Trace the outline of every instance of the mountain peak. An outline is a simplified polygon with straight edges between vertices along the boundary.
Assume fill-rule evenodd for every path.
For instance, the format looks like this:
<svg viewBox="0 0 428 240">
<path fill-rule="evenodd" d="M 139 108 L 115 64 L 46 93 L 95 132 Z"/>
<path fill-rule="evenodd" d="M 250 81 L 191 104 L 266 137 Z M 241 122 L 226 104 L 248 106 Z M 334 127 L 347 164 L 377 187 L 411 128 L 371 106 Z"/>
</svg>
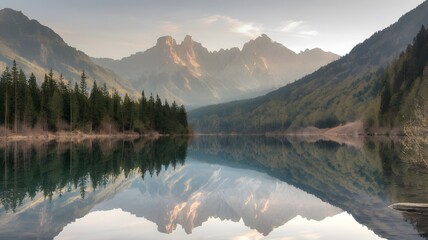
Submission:
<svg viewBox="0 0 428 240">
<path fill-rule="evenodd" d="M 13 9 L 9 8 L 5 8 L 0 10 L 0 20 L 5 21 L 5 20 L 10 21 L 16 22 L 29 21 L 29 18 L 22 13 L 21 11 L 17 11 Z"/>
<path fill-rule="evenodd" d="M 264 44 L 262 45 L 266 44 L 273 43 L 272 39 L 267 36 L 266 34 L 263 34 L 261 35 L 255 39 L 253 41 L 259 44 Z"/>
<path fill-rule="evenodd" d="M 155 45 L 160 46 L 174 46 L 176 45 L 176 41 L 170 36 L 164 36 L 159 38 L 158 37 L 157 44 Z"/>
<path fill-rule="evenodd" d="M 257 41 L 257 39 L 262 40 L 268 40 L 272 41 L 271 38 L 270 38 L 265 34 L 263 34 L 256 38 Z"/>
<path fill-rule="evenodd" d="M 95 64 L 88 56 L 65 43 L 61 37 L 50 28 L 41 24 L 36 20 L 31 20 L 21 12 L 8 8 L 0 9 L 0 40 L 3 44 L 0 48 L 0 65 L 5 63 L 8 64 L 15 58 L 22 69 L 27 72 L 33 72 L 40 81 L 48 69 L 53 69 L 59 73 L 63 74 L 65 79 L 69 81 L 77 81 L 81 78 L 79 72 L 83 69 L 87 72 L 88 76 L 99 79 L 110 87 L 118 90 L 123 95 L 127 92 L 132 95 L 136 95 L 130 84 L 113 73 Z"/>
<path fill-rule="evenodd" d="M 49 44 L 53 42 L 57 42 L 62 44 L 62 46 L 66 44 L 61 37 L 48 27 L 42 25 L 36 20 L 31 20 L 25 15 L 21 11 L 17 11 L 9 8 L 5 8 L 0 10 L 0 29 L 3 29 L 0 32 L 0 38 L 4 39 L 8 39 L 9 43 L 15 46 L 19 46 L 16 44 L 19 42 L 27 49 L 23 51 L 34 51 L 44 44 Z"/>
<path fill-rule="evenodd" d="M 183 41 L 183 43 L 193 42 L 192 37 L 190 35 L 186 35 Z"/>
<path fill-rule="evenodd" d="M 274 43 L 271 38 L 270 38 L 265 34 L 263 34 L 258 37 L 254 39 L 253 39 L 248 42 L 244 44 L 243 49 L 247 48 L 251 46 L 251 48 L 257 47 L 258 48 L 266 46 L 271 44 Z"/>
<path fill-rule="evenodd" d="M 243 52 L 258 52 L 267 51 L 265 50 L 276 52 L 276 51 L 280 51 L 286 54 L 287 55 L 296 55 L 296 53 L 295 53 L 281 44 L 277 42 L 274 41 L 265 34 L 263 34 L 258 37 L 244 44 L 243 48 L 242 49 Z"/>
<path fill-rule="evenodd" d="M 303 54 L 318 53 L 323 53 L 327 52 L 325 51 L 320 48 L 315 48 L 311 49 L 307 48 L 303 51 L 299 51 L 301 52 L 298 54 Z"/>
<path fill-rule="evenodd" d="M 193 47 L 194 43 L 194 42 L 191 36 L 190 35 L 186 35 L 182 43 L 181 42 L 181 46 L 182 46 L 189 49 Z"/>
<path fill-rule="evenodd" d="M 0 14 L 17 14 L 24 15 L 21 11 L 17 11 L 13 9 L 9 8 L 5 8 L 0 10 Z"/>
</svg>

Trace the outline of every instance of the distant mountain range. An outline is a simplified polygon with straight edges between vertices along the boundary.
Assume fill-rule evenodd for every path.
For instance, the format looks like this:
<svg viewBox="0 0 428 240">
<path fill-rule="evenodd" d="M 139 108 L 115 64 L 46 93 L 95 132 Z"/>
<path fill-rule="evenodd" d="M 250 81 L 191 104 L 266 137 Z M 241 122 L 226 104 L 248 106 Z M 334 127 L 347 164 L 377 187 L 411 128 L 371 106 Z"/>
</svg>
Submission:
<svg viewBox="0 0 428 240">
<path fill-rule="evenodd" d="M 130 80 L 136 90 L 143 90 L 147 93 L 157 93 L 162 97 L 176 100 L 187 105 L 204 105 L 257 96 L 282 86 L 316 70 L 322 66 L 339 58 L 338 55 L 318 49 L 307 50 L 298 54 L 278 43 L 271 40 L 267 35 L 263 34 L 259 37 L 246 43 L 241 50 L 236 48 L 211 52 L 187 35 L 179 45 L 171 36 L 159 37 L 155 46 L 143 52 L 140 52 L 120 60 L 116 60 L 105 58 L 100 59 L 92 58 L 96 63 L 113 71 L 124 78 Z"/>
<path fill-rule="evenodd" d="M 282 45 L 271 40 L 267 35 L 263 35 L 245 44 L 242 49 L 236 48 L 211 52 L 187 35 L 180 45 L 171 37 L 167 36 L 159 38 L 155 46 L 143 52 L 140 52 L 120 60 L 91 58 L 84 53 L 70 46 L 56 33 L 51 29 L 42 25 L 35 20 L 31 20 L 22 13 L 5 7 L 0 13 L 0 68 L 11 66 L 13 59 L 26 72 L 34 72 L 39 82 L 43 81 L 44 75 L 52 68 L 57 76 L 62 73 L 66 81 L 79 82 L 81 73 L 85 70 L 90 87 L 95 79 L 100 84 L 106 83 L 110 89 L 116 89 L 122 96 L 126 93 L 137 98 L 143 89 L 147 95 L 152 93 L 164 98 L 188 105 L 199 106 L 256 96 L 278 88 L 316 70 L 322 66 L 339 58 L 338 55 L 318 49 L 307 50 L 297 54 Z"/>
<path fill-rule="evenodd" d="M 67 81 L 79 81 L 83 70 L 85 70 L 88 79 L 88 83 L 91 87 L 94 80 L 101 84 L 106 83 L 109 88 L 113 88 L 122 94 L 128 93 L 132 95 L 136 95 L 137 91 L 135 91 L 130 83 L 113 72 L 97 65 L 84 53 L 70 46 L 56 33 L 51 29 L 42 25 L 37 20 L 31 20 L 21 12 L 6 8 L 0 11 L 0 68 L 3 69 L 7 66 L 11 66 L 14 59 L 25 72 L 33 72 L 39 82 L 42 82 L 46 73 L 52 68 L 57 78 L 62 74 Z"/>
<path fill-rule="evenodd" d="M 387 28 L 376 33 L 362 43 L 357 45 L 349 54 L 309 75 L 268 94 L 257 98 L 210 106 L 193 111 L 189 113 L 189 120 L 195 130 L 201 132 L 280 132 L 310 126 L 316 126 L 320 128 L 333 127 L 345 122 L 363 120 L 366 127 L 397 127 L 391 123 L 387 126 L 382 126 L 387 121 L 378 116 L 381 102 L 381 96 L 390 85 L 386 82 L 398 82 L 398 89 L 403 81 L 411 84 L 421 82 L 425 77 L 417 81 L 413 79 L 408 79 L 397 81 L 392 79 L 402 76 L 409 78 L 409 73 L 416 65 L 423 67 L 417 70 L 418 74 L 411 76 L 420 78 L 423 74 L 423 68 L 426 64 L 426 59 L 420 56 L 408 47 L 421 29 L 422 25 L 428 26 L 428 0 L 403 16 L 398 21 Z M 419 85 L 410 85 L 390 100 L 398 105 L 406 100 L 413 101 L 405 104 L 412 107 L 416 101 L 412 97 L 400 98 L 407 95 L 413 90 L 418 92 Z M 404 113 L 393 109 L 402 107 L 389 105 L 387 111 L 392 113 L 397 118 L 408 119 L 410 115 L 396 115 Z M 389 69 L 388 65 L 394 60 L 407 48 L 409 57 L 402 57 Z M 424 94 L 421 90 L 419 95 L 412 94 L 419 97 Z M 405 60 L 410 58 L 413 62 Z M 401 100 L 397 101 L 398 96 Z"/>
</svg>

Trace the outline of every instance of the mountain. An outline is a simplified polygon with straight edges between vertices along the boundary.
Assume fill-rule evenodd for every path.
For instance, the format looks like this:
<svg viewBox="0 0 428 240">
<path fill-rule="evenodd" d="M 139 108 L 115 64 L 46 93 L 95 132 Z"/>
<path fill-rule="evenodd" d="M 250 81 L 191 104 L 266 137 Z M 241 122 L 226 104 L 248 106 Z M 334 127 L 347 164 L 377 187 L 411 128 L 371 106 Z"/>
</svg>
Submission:
<svg viewBox="0 0 428 240">
<path fill-rule="evenodd" d="M 159 37 L 155 46 L 147 50 L 119 60 L 105 59 L 92 59 L 98 64 L 113 71 L 131 81 L 135 89 L 142 89 L 147 93 L 151 92 L 158 93 L 162 98 L 175 99 L 179 102 L 188 105 L 204 105 L 240 99 L 265 93 L 284 85 L 314 71 L 320 67 L 339 58 L 338 55 L 318 49 L 307 50 L 298 54 L 278 43 L 271 40 L 267 35 L 263 34 L 259 37 L 246 43 L 241 50 L 236 48 L 211 52 L 199 43 L 194 41 L 191 36 L 186 36 L 182 42 L 178 44 L 171 36 Z"/>
<path fill-rule="evenodd" d="M 106 83 L 109 88 L 113 88 L 122 94 L 128 93 L 135 94 L 131 84 L 114 73 L 97 65 L 84 53 L 70 46 L 56 33 L 51 29 L 42 25 L 37 20 L 31 20 L 21 12 L 6 8 L 0 11 L 0 66 L 3 70 L 6 66 L 11 66 L 14 59 L 25 72 L 33 72 L 37 78 L 39 82 L 43 81 L 45 73 L 52 69 L 58 74 L 63 74 L 65 80 L 73 81 L 79 81 L 83 69 L 88 77 L 88 82 L 91 86 L 94 79 L 100 83 Z"/>
<path fill-rule="evenodd" d="M 377 119 L 380 105 L 380 96 L 382 91 L 384 79 L 388 77 L 384 69 L 411 43 L 423 24 L 428 25 L 428 2 L 426 1 L 416 8 L 403 16 L 398 21 L 387 28 L 376 33 L 362 43 L 353 48 L 349 54 L 309 75 L 293 83 L 260 97 L 256 98 L 211 106 L 199 109 L 189 113 L 189 120 L 196 131 L 205 132 L 276 132 L 310 126 L 316 126 L 321 128 L 337 126 L 341 123 L 358 120 L 362 120 L 375 126 L 380 124 Z"/>
<path fill-rule="evenodd" d="M 156 223 L 159 232 L 166 233 L 172 233 L 180 224 L 188 235 L 196 228 L 202 225 L 210 219 L 215 218 L 237 222 L 242 220 L 246 226 L 259 232 L 266 236 L 274 230 L 298 216 L 315 221 L 321 221 L 327 217 L 331 217 L 342 212 L 342 210 L 324 202 L 316 197 L 301 190 L 269 176 L 250 170 L 244 170 L 193 160 L 188 160 L 185 165 L 173 170 L 169 169 L 161 172 L 157 177 L 134 180 L 132 186 L 114 197 L 96 206 L 95 211 L 115 209 L 117 208 Z"/>
</svg>

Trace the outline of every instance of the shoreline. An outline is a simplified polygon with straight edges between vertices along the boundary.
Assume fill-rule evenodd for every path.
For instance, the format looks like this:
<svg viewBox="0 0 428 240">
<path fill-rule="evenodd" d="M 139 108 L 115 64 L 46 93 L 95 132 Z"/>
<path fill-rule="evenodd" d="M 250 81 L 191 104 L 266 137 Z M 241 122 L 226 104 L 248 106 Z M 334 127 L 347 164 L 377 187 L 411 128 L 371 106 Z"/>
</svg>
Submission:
<svg viewBox="0 0 428 240">
<path fill-rule="evenodd" d="M 98 132 L 84 132 L 79 130 L 71 131 L 61 131 L 53 132 L 36 129 L 29 130 L 19 133 L 15 133 L 9 132 L 6 137 L 5 130 L 1 131 L 0 142 L 35 141 L 50 141 L 67 142 L 71 141 L 78 142 L 87 140 L 106 139 L 135 139 L 142 138 L 151 140 L 155 140 L 161 137 L 172 136 L 186 136 L 190 137 L 207 136 L 254 136 L 281 137 L 300 138 L 310 142 L 314 142 L 320 140 L 332 141 L 360 148 L 363 146 L 364 139 L 382 138 L 395 139 L 405 137 L 402 133 L 396 129 L 389 129 L 387 132 L 386 129 L 372 129 L 368 132 L 364 127 L 362 121 L 351 122 L 331 128 L 320 129 L 315 127 L 308 127 L 282 132 L 248 133 L 201 133 L 195 132 L 184 134 L 162 134 L 152 131 L 142 134 L 135 132 L 108 132 L 104 131 Z"/>
<path fill-rule="evenodd" d="M 142 138 L 153 139 L 157 139 L 163 135 L 156 132 L 151 132 L 144 134 L 140 134 L 135 132 L 113 133 L 86 133 L 79 131 L 67 132 L 63 131 L 55 132 L 42 131 L 44 132 L 39 132 L 17 133 L 11 133 L 7 135 L 0 136 L 0 142 L 30 141 L 50 141 L 54 140 L 59 141 L 79 141 L 101 139 L 135 139 Z"/>
</svg>

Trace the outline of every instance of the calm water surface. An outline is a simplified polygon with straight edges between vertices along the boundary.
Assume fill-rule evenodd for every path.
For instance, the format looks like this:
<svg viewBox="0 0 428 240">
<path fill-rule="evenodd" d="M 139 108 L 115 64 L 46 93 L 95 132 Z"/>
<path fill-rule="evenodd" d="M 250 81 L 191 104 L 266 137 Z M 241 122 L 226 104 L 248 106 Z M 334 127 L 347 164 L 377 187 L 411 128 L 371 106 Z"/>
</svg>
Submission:
<svg viewBox="0 0 428 240">
<path fill-rule="evenodd" d="M 191 140 L 180 138 L 162 138 L 154 142 L 142 140 L 88 141 L 80 143 L 49 143 L 17 142 L 0 145 L 0 239 L 424 239 L 428 237 L 428 217 L 424 215 L 398 212 L 387 207 L 394 202 L 428 202 L 428 173 L 402 160 L 400 144 L 389 141 L 367 141 L 363 144 L 352 147 L 329 141 L 305 141 L 296 139 L 261 137 L 236 136 L 232 137 L 198 137 Z"/>
</svg>

